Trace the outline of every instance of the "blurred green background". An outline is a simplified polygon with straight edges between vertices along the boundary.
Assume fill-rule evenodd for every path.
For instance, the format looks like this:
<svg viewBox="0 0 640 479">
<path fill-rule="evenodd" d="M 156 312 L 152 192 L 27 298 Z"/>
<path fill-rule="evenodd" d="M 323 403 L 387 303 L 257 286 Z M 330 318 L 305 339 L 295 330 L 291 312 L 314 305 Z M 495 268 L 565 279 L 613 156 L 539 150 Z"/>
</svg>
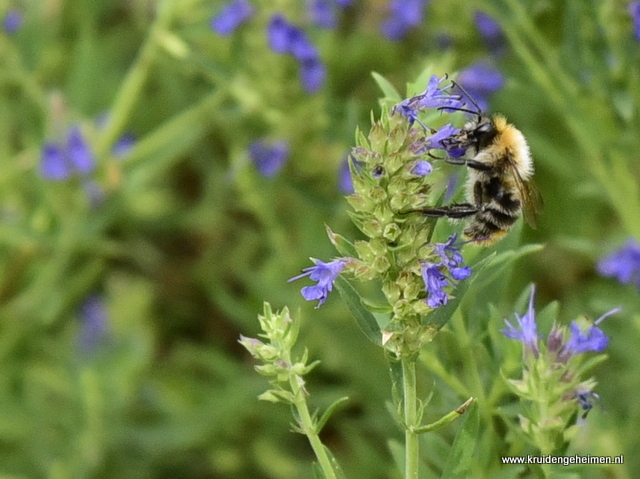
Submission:
<svg viewBox="0 0 640 479">
<path fill-rule="evenodd" d="M 309 2 L 255 0 L 254 14 L 227 37 L 212 31 L 210 21 L 227 2 L 196 0 L 155 1 L 145 0 L 1 0 L 0 13 L 5 19 L 0 41 L 0 478 L 311 478 L 312 453 L 303 436 L 290 433 L 288 408 L 255 400 L 268 387 L 237 340 L 240 334 L 256 336 L 263 301 L 301 311 L 304 320 L 300 341 L 321 364 L 309 377 L 310 404 L 323 408 L 342 395 L 351 398 L 326 426 L 321 438 L 332 449 L 350 478 L 397 478 L 387 440 L 402 438 L 384 404 L 391 397 L 388 368 L 382 353 L 365 339 L 336 295 L 317 311 L 299 295 L 300 284 L 285 282 L 316 258 L 328 260 L 336 254 L 326 237 L 325 224 L 344 235 L 357 238 L 340 185 L 342 163 L 353 143 L 355 127 L 368 131 L 371 110 L 378 116 L 380 92 L 370 72 L 382 74 L 401 92 L 429 65 L 437 75 L 462 71 L 482 61 L 503 78 L 487 97 L 491 111 L 502 112 L 528 137 L 545 206 L 536 231 L 525 226 L 496 247 L 503 250 L 534 241 L 546 247 L 470 293 L 462 308 L 471 336 L 481 339 L 516 311 L 515 300 L 530 282 L 537 283 L 539 305 L 559 300 L 562 322 L 622 306 L 625 311 L 602 325 L 610 337 L 609 360 L 595 370 L 603 405 L 591 414 L 575 445 L 578 454 L 625 454 L 625 465 L 586 469 L 579 477 L 632 478 L 640 475 L 640 397 L 640 298 L 638 287 L 598 276 L 595 262 L 631 237 L 640 239 L 639 164 L 640 48 L 627 2 L 608 0 L 520 1 L 514 0 L 430 0 L 417 22 L 392 41 L 380 29 L 392 13 L 387 0 L 355 0 L 344 9 L 334 4 L 335 28 L 320 28 L 310 13 Z M 307 33 L 327 71 L 322 87 L 310 94 L 301 84 L 295 59 L 270 50 L 265 32 L 271 15 L 279 12 Z M 72 125 L 79 125 L 97 166 L 89 173 L 54 182 L 41 173 L 44 146 L 63 140 Z M 269 178 L 258 172 L 247 151 L 252 141 L 286 141 L 290 155 L 281 170 Z M 435 411 L 449 411 L 465 400 L 425 370 L 421 381 L 436 390 Z M 455 333 L 444 331 L 435 348 L 447 368 L 456 372 Z M 500 33 L 492 41 L 478 28 L 477 11 L 483 11 L 499 24 Z M 425 442 L 424 453 L 437 455 L 453 437 L 450 430 Z M 110 149 L 124 134 L 136 139 L 123 157 Z M 504 477 L 529 477 L 525 471 L 505 472 Z M 15 13 L 18 25 L 6 22 Z"/>
</svg>

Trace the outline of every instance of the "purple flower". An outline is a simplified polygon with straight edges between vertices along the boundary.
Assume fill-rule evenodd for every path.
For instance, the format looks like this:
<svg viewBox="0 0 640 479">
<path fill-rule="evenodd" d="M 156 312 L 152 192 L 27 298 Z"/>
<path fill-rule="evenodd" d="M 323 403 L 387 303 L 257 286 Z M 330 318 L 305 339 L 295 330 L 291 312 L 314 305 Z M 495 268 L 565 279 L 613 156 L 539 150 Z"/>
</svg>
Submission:
<svg viewBox="0 0 640 479">
<path fill-rule="evenodd" d="M 457 79 L 459 83 L 476 102 L 479 106 L 481 110 L 485 111 L 489 108 L 487 96 L 497 91 L 504 85 L 505 79 L 501 72 L 491 65 L 485 62 L 478 62 L 471 65 L 462 71 Z"/>
<path fill-rule="evenodd" d="M 381 28 L 382 33 L 390 40 L 395 41 L 402 39 L 409 30 L 419 25 L 422 21 L 424 17 L 424 11 L 428 0 L 390 0 L 389 7 L 390 16 L 382 23 Z"/>
<path fill-rule="evenodd" d="M 422 274 L 427 294 L 426 302 L 429 307 L 436 308 L 447 304 L 448 300 L 448 296 L 443 289 L 449 285 L 446 277 L 440 269 L 441 265 L 436 263 L 425 262 L 422 266 Z"/>
<path fill-rule="evenodd" d="M 213 17 L 210 23 L 211 28 L 217 33 L 222 36 L 229 36 L 243 23 L 249 19 L 254 13 L 254 8 L 248 0 L 233 0 L 225 5 L 215 17 Z"/>
<path fill-rule="evenodd" d="M 481 11 L 476 11 L 474 15 L 474 22 L 477 29 L 483 38 L 488 48 L 493 54 L 498 55 L 504 53 L 504 32 L 500 26 L 492 17 Z"/>
<path fill-rule="evenodd" d="M 455 243 L 457 239 L 457 234 L 452 234 L 446 243 L 436 243 L 434 246 L 434 252 L 440 256 L 441 260 L 441 264 L 445 266 L 449 271 L 454 280 L 462 280 L 468 278 L 471 274 L 471 269 L 467 266 L 461 266 L 463 262 L 463 258 L 459 251 L 460 245 Z"/>
<path fill-rule="evenodd" d="M 434 246 L 434 253 L 440 257 L 440 263 L 426 262 L 422 263 L 422 274 L 427 294 L 427 298 L 426 302 L 429 307 L 434 308 L 447 304 L 449 298 L 442 288 L 455 284 L 455 281 L 463 280 L 469 277 L 471 273 L 471 269 L 467 266 L 461 266 L 463 261 L 462 255 L 458 251 L 460 245 L 455 244 L 458 235 L 453 234 L 446 243 L 436 243 Z"/>
<path fill-rule="evenodd" d="M 105 338 L 108 332 L 108 318 L 106 308 L 102 299 L 99 295 L 94 294 L 87 297 L 83 302 L 80 308 L 80 314 L 81 326 L 78 339 L 78 345 L 81 352 L 87 354 L 95 350 Z"/>
<path fill-rule="evenodd" d="M 624 284 L 634 283 L 640 289 L 640 244 L 634 239 L 629 239 L 623 247 L 611 253 L 600 260 L 597 265 L 597 270 L 602 276 L 615 278 L 620 282 Z"/>
<path fill-rule="evenodd" d="M 439 79 L 436 75 L 433 75 L 428 82 L 426 90 L 422 93 L 413 97 L 404 100 L 394 107 L 394 111 L 399 113 L 407 118 L 411 124 L 417 121 L 426 129 L 429 129 L 417 118 L 420 112 L 429 108 L 460 108 L 464 107 L 464 102 L 462 104 L 460 95 L 452 95 L 446 91 L 451 88 L 451 83 L 440 88 L 440 84 L 446 79 L 446 75 Z"/>
<path fill-rule="evenodd" d="M 50 142 L 44 144 L 41 156 L 40 171 L 45 179 L 56 181 L 61 181 L 69 178 L 76 173 L 83 176 L 91 172 L 95 166 L 94 158 L 78 126 L 73 126 L 67 134 L 66 145 Z"/>
<path fill-rule="evenodd" d="M 426 147 L 430 149 L 447 149 L 444 140 L 445 140 L 459 133 L 460 129 L 453 127 L 452 123 L 448 123 L 440 128 L 428 138 L 425 143 Z"/>
<path fill-rule="evenodd" d="M 13 34 L 19 29 L 22 24 L 23 20 L 23 13 L 16 9 L 10 9 L 6 14 L 2 22 L 2 26 L 4 31 L 9 35 Z"/>
<path fill-rule="evenodd" d="M 250 157 L 258 170 L 262 175 L 269 178 L 277 174 L 284 165 L 289 155 L 289 149 L 288 144 L 284 141 L 269 143 L 264 140 L 260 140 L 252 143 L 248 149 Z"/>
<path fill-rule="evenodd" d="M 347 264 L 342 260 L 337 260 L 327 263 L 312 258 L 312 261 L 317 265 L 303 269 L 303 273 L 288 280 L 290 282 L 301 278 L 307 276 L 312 280 L 318 283 L 313 286 L 306 286 L 301 289 L 302 296 L 308 301 L 319 300 L 316 309 L 320 307 L 326 300 L 330 291 L 332 290 L 334 281 Z"/>
<path fill-rule="evenodd" d="M 585 330 L 581 330 L 580 326 L 576 321 L 572 321 L 570 328 L 570 337 L 565 346 L 565 349 L 570 355 L 583 353 L 591 351 L 594 352 L 602 352 L 608 344 L 609 339 L 601 329 L 597 327 L 604 319 L 619 312 L 622 308 L 616 308 L 603 315 Z"/>
<path fill-rule="evenodd" d="M 422 160 L 417 162 L 411 171 L 412 174 L 423 177 L 429 175 L 433 170 L 432 165 L 428 161 Z"/>
<path fill-rule="evenodd" d="M 628 4 L 628 11 L 633 21 L 634 27 L 634 31 L 636 39 L 640 42 L 640 1 L 633 1 Z"/>
<path fill-rule="evenodd" d="M 537 358 L 538 352 L 538 342 L 537 325 L 535 319 L 535 312 L 533 306 L 535 291 L 535 285 L 532 285 L 528 309 L 527 313 L 521 317 L 516 313 L 515 314 L 519 329 L 518 329 L 508 321 L 505 319 L 504 321 L 507 327 L 500 331 L 508 338 L 521 341 L 528 350 L 532 352 Z"/>
</svg>

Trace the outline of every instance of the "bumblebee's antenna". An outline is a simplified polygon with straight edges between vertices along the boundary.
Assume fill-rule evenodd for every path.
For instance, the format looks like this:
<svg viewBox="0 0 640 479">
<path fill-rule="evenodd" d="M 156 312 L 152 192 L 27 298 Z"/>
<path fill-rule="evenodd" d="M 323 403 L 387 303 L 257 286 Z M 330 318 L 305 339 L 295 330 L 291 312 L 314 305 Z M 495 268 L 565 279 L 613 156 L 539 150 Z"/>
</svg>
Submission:
<svg viewBox="0 0 640 479">
<path fill-rule="evenodd" d="M 473 105 L 476 109 L 476 111 L 467 110 L 467 112 L 471 113 L 479 117 L 483 114 L 482 110 L 477 103 L 465 89 L 458 83 L 452 80 L 451 83 L 453 85 L 461 91 Z M 464 110 L 459 110 L 462 111 Z"/>
<path fill-rule="evenodd" d="M 436 108 L 439 110 L 447 110 L 460 111 L 460 112 L 472 114 L 477 116 L 481 116 L 481 112 L 476 111 L 465 108 L 449 106 L 443 106 Z"/>
</svg>

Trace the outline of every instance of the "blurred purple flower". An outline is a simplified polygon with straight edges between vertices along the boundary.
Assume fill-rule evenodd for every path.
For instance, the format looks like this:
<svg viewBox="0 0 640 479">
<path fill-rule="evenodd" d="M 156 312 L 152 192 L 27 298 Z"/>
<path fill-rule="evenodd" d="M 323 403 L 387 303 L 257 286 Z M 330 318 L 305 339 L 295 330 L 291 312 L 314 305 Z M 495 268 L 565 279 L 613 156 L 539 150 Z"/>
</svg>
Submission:
<svg viewBox="0 0 640 479">
<path fill-rule="evenodd" d="M 323 63 L 317 59 L 312 59 L 301 62 L 299 66 L 300 70 L 300 76 L 301 82 L 305 90 L 309 93 L 314 93 L 320 89 L 324 83 L 326 76 L 326 69 Z"/>
<path fill-rule="evenodd" d="M 243 23 L 249 19 L 254 13 L 254 8 L 248 0 L 233 0 L 225 5 L 216 16 L 213 17 L 210 23 L 211 28 L 217 33 L 222 36 L 229 36 Z"/>
<path fill-rule="evenodd" d="M 640 41 L 640 1 L 633 1 L 628 4 L 627 8 L 630 15 L 632 19 L 634 27 L 634 32 L 636 40 Z"/>
<path fill-rule="evenodd" d="M 601 259 L 597 265 L 597 270 L 602 276 L 615 278 L 620 282 L 624 284 L 634 283 L 640 289 L 640 244 L 634 239 L 629 239 L 624 246 Z"/>
<path fill-rule="evenodd" d="M 311 280 L 316 281 L 316 285 L 312 286 L 302 287 L 301 292 L 306 301 L 310 301 L 319 300 L 316 309 L 320 307 L 326 300 L 329 294 L 332 290 L 334 281 L 347 264 L 342 260 L 337 260 L 327 263 L 311 258 L 317 266 L 314 266 L 303 269 L 303 273 L 288 280 L 288 282 L 294 281 L 303 277 L 309 276 Z"/>
<path fill-rule="evenodd" d="M 80 317 L 81 325 L 78 338 L 78 345 L 81 353 L 88 354 L 94 351 L 103 342 L 107 335 L 108 331 L 108 317 L 106 308 L 102 299 L 99 295 L 94 294 L 87 297 L 83 302 L 80 308 Z"/>
<path fill-rule="evenodd" d="M 305 32 L 301 29 L 290 23 L 281 14 L 274 14 L 267 28 L 267 34 L 269 46 L 274 53 L 283 54 L 290 53 L 298 62 L 300 78 L 304 89 L 309 93 L 314 93 L 320 89 L 324 83 L 326 75 L 326 69 L 320 58 L 318 50 L 311 42 Z"/>
<path fill-rule="evenodd" d="M 417 26 L 423 21 L 425 8 L 427 4 L 427 0 L 391 0 L 389 4 L 389 10 L 390 16 L 381 24 L 381 30 L 384 36 L 390 40 L 397 41 L 403 38 L 409 30 Z"/>
<path fill-rule="evenodd" d="M 252 142 L 248 149 L 250 157 L 258 170 L 262 175 L 269 178 L 275 176 L 285 164 L 289 154 L 289 149 L 288 144 L 284 141 L 279 141 L 272 143 L 262 140 Z"/>
<path fill-rule="evenodd" d="M 335 9 L 330 0 L 308 0 L 308 9 L 309 15 L 314 24 L 322 28 L 333 29 L 337 26 L 337 18 Z"/>
<path fill-rule="evenodd" d="M 488 95 L 497 91 L 504 85 L 505 81 L 503 74 L 496 68 L 485 62 L 478 62 L 471 65 L 462 71 L 457 79 L 459 83 L 475 101 L 484 112 L 488 109 Z"/>
<path fill-rule="evenodd" d="M 2 27 L 5 32 L 9 35 L 13 34 L 19 29 L 22 24 L 23 20 L 23 16 L 22 12 L 16 9 L 10 9 L 6 13 L 2 22 Z"/>
<path fill-rule="evenodd" d="M 112 153 L 116 158 L 121 159 L 128 155 L 131 150 L 136 144 L 136 138 L 131 132 L 126 132 L 115 143 L 112 148 Z"/>
<path fill-rule="evenodd" d="M 288 53 L 290 50 L 290 42 L 291 30 L 295 27 L 287 22 L 283 16 L 279 14 L 272 15 L 272 17 L 267 28 L 267 34 L 269 47 L 276 53 L 281 54 Z"/>
<path fill-rule="evenodd" d="M 95 166 L 94 158 L 88 145 L 82 135 L 80 128 L 76 125 L 69 129 L 65 145 L 52 142 L 47 142 L 43 147 L 41 155 L 40 172 L 45 179 L 55 181 L 60 181 L 65 180 L 76 174 L 83 176 L 91 172 Z"/>
<path fill-rule="evenodd" d="M 503 30 L 500 26 L 492 17 L 481 11 L 476 11 L 474 15 L 474 22 L 477 29 L 483 38 L 488 49 L 495 55 L 499 56 L 505 52 L 505 38 Z"/>
</svg>

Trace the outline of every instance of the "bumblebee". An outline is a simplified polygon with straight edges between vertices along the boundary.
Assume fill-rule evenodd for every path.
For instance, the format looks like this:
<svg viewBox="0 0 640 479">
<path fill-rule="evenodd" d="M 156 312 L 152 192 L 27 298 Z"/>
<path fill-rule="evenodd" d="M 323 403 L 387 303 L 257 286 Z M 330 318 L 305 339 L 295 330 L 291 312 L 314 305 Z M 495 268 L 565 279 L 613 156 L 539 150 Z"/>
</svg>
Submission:
<svg viewBox="0 0 640 479">
<path fill-rule="evenodd" d="M 469 171 L 466 189 L 467 203 L 457 203 L 441 207 L 427 208 L 420 210 L 424 215 L 432 217 L 447 217 L 452 219 L 471 218 L 463 233 L 467 239 L 482 246 L 491 245 L 506 235 L 522 213 L 526 222 L 532 227 L 536 227 L 536 215 L 542 207 L 542 200 L 539 192 L 532 179 L 534 168 L 528 145 L 523 134 L 506 120 L 502 115 L 484 116 L 475 103 L 476 111 L 460 109 L 465 112 L 475 114 L 476 118 L 468 122 L 460 132 L 442 141 L 442 145 L 446 151 L 463 148 L 467 152 L 464 156 L 468 156 L 471 151 L 473 158 L 461 158 L 447 157 L 443 159 L 448 163 L 467 166 Z"/>
</svg>

